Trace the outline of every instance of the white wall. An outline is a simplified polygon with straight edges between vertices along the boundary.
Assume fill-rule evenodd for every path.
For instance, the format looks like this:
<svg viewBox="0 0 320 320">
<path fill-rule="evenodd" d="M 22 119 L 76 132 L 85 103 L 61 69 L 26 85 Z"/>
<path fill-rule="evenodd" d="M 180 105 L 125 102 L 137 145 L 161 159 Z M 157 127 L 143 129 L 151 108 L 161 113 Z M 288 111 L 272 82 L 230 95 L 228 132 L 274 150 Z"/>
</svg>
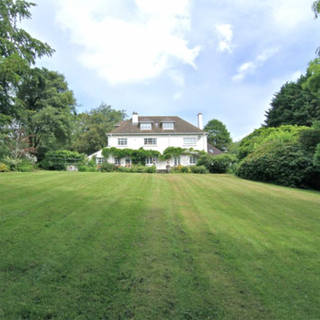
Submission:
<svg viewBox="0 0 320 320">
<path fill-rule="evenodd" d="M 142 147 L 147 150 L 155 150 L 161 153 L 168 147 L 192 148 L 196 150 L 202 150 L 207 151 L 207 136 L 203 134 L 178 134 L 172 135 L 166 135 L 126 135 L 108 136 L 108 141 L 109 143 L 107 147 L 115 147 L 121 149 L 129 148 L 130 149 L 138 149 Z M 174 159 L 170 159 L 169 161 L 162 161 L 158 159 L 158 161 L 156 165 L 158 169 L 165 169 L 168 164 L 172 167 L 174 166 Z M 182 155 L 180 158 L 180 164 L 184 166 L 190 166 L 190 156 L 186 155 Z M 189 137 L 196 137 L 196 145 L 187 145 L 183 144 L 183 139 Z M 144 145 L 144 138 L 157 138 L 157 145 Z M 127 146 L 118 146 L 118 138 L 127 138 Z M 102 157 L 101 150 L 89 156 L 89 160 L 95 155 L 98 157 Z M 108 159 L 108 162 L 113 163 L 115 162 L 114 158 L 111 154 Z M 125 164 L 125 158 L 121 158 L 121 165 L 124 166 Z"/>
<path fill-rule="evenodd" d="M 184 134 L 178 135 L 168 135 L 134 135 L 108 136 L 109 145 L 107 146 L 110 147 L 123 148 L 138 149 L 142 147 L 147 150 L 156 150 L 162 153 L 168 147 L 195 148 L 193 149 L 207 151 L 207 136 L 203 134 L 188 134 L 182 135 Z M 188 137 L 196 138 L 196 145 L 187 145 L 183 144 L 183 139 Z M 144 145 L 144 138 L 157 138 L 157 145 Z M 118 146 L 118 138 L 127 138 L 127 146 Z"/>
</svg>

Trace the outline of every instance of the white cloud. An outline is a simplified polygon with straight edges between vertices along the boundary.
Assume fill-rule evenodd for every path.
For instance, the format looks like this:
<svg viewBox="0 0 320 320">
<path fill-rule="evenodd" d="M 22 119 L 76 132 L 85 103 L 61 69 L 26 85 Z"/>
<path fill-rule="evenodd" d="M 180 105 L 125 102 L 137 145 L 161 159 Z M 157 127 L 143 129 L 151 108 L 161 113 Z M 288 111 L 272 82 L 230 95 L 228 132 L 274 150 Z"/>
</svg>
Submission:
<svg viewBox="0 0 320 320">
<path fill-rule="evenodd" d="M 254 61 L 247 62 L 241 65 L 238 69 L 238 73 L 234 76 L 232 78 L 233 81 L 237 82 L 241 81 L 249 74 L 250 74 L 254 73 L 256 69 L 260 67 L 275 54 L 280 50 L 278 48 L 274 48 L 272 49 L 266 50 L 266 51 L 259 55 L 258 55 Z"/>
<path fill-rule="evenodd" d="M 175 93 L 172 98 L 174 99 L 172 100 L 178 100 L 182 98 L 183 92 L 181 91 L 176 93 Z"/>
<path fill-rule="evenodd" d="M 97 72 L 101 78 L 106 79 L 110 84 L 130 83 L 155 78 L 168 68 L 178 63 L 185 63 L 195 68 L 195 60 L 200 50 L 199 45 L 190 49 L 184 35 L 190 28 L 190 0 L 177 0 L 173 2 L 169 0 L 135 0 L 134 5 L 130 7 L 133 1 L 123 0 L 116 1 L 106 0 L 59 0 L 59 7 L 56 19 L 60 26 L 69 32 L 72 42 L 80 46 L 82 51 L 79 57 L 80 62 L 86 67 Z"/>
<path fill-rule="evenodd" d="M 172 80 L 177 86 L 184 87 L 185 83 L 185 81 L 184 77 L 182 73 L 176 70 L 174 70 L 170 72 L 169 75 Z"/>
<path fill-rule="evenodd" d="M 224 51 L 228 51 L 230 53 L 232 52 L 231 47 L 232 38 L 233 36 L 232 25 L 228 24 L 220 24 L 222 25 L 217 25 L 216 28 L 218 34 L 219 40 L 218 50 L 222 52 Z"/>
</svg>

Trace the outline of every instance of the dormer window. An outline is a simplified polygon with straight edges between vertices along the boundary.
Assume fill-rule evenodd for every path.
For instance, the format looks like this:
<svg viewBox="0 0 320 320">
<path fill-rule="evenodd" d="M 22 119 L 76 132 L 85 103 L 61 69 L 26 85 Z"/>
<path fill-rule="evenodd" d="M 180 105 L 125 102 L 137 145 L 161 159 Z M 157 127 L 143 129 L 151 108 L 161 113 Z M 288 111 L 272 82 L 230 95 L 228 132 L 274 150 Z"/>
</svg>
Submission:
<svg viewBox="0 0 320 320">
<path fill-rule="evenodd" d="M 149 123 L 145 122 L 147 123 L 140 123 L 140 129 L 143 130 L 152 130 L 152 125 L 153 124 Z"/>
<path fill-rule="evenodd" d="M 172 122 L 163 122 L 162 126 L 163 130 L 173 130 L 174 128 L 174 123 Z"/>
</svg>

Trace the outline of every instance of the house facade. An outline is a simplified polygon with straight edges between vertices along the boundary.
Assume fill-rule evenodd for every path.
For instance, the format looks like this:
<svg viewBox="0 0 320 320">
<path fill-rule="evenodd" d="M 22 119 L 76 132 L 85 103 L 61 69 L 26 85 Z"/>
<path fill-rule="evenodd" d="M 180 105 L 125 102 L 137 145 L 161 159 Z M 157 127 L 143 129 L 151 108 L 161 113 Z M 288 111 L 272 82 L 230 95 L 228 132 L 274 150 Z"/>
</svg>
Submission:
<svg viewBox="0 0 320 320">
<path fill-rule="evenodd" d="M 176 116 L 139 116 L 135 111 L 130 120 L 123 121 L 116 125 L 114 130 L 108 133 L 108 148 L 113 147 L 120 149 L 137 149 L 142 148 L 146 150 L 154 150 L 158 151 L 162 154 L 165 149 L 169 147 L 178 147 L 208 152 L 207 133 L 203 131 L 203 122 L 201 113 L 198 114 L 198 127 L 195 126 Z M 157 157 L 146 158 L 146 166 L 156 165 L 157 169 L 166 169 L 167 165 L 176 166 L 180 164 L 184 166 L 194 165 L 198 162 L 196 155 L 191 154 L 189 155 L 183 155 L 166 160 L 162 160 Z M 89 158 L 96 156 L 97 163 L 100 164 L 105 161 L 121 166 L 130 166 L 132 163 L 130 158 L 116 158 L 111 155 L 106 160 L 102 154 L 101 150 L 89 156 Z"/>
</svg>

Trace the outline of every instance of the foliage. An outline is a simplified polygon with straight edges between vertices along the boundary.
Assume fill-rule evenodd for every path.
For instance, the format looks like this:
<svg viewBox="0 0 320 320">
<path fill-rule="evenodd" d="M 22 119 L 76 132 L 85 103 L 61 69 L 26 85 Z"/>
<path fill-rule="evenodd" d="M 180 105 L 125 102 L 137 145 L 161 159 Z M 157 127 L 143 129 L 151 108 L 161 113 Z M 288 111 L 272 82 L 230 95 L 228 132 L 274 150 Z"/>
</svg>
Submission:
<svg viewBox="0 0 320 320">
<path fill-rule="evenodd" d="M 72 135 L 74 130 L 75 113 L 76 101 L 72 92 L 69 88 L 64 76 L 58 72 L 50 71 L 44 68 L 34 68 L 26 78 L 25 76 L 18 88 L 15 107 L 17 111 L 18 109 L 16 118 L 21 122 L 27 134 L 32 136 L 29 140 L 30 147 L 40 150 L 39 157 L 42 159 L 46 151 L 64 148 L 70 148 Z"/>
<path fill-rule="evenodd" d="M 210 173 L 226 173 L 229 171 L 228 170 L 235 161 L 235 157 L 231 155 L 227 154 L 219 154 L 221 155 L 214 156 L 208 155 L 204 155 L 200 157 L 197 163 L 197 166 L 204 166 L 208 169 Z"/>
<path fill-rule="evenodd" d="M 304 188 L 309 187 L 312 183 L 313 178 L 316 173 L 316 169 L 313 165 L 312 158 L 309 153 L 303 150 L 298 143 L 284 143 L 277 141 L 271 141 L 262 144 L 239 165 L 237 172 L 238 176 L 246 179 L 259 181 L 272 182 L 279 185 Z"/>
<path fill-rule="evenodd" d="M 315 15 L 315 19 L 316 17 L 317 19 L 320 12 L 320 0 L 316 0 L 316 2 L 315 0 L 312 6 L 312 9 Z"/>
<path fill-rule="evenodd" d="M 77 117 L 77 129 L 75 139 L 71 147 L 78 152 L 82 152 L 87 154 L 91 154 L 96 151 L 101 149 L 108 145 L 108 138 L 106 133 L 114 129 L 114 125 L 118 123 L 126 118 L 126 114 L 124 110 L 117 110 L 110 108 L 112 107 L 102 102 L 99 107 L 88 112 L 80 113 Z"/>
<path fill-rule="evenodd" d="M 24 128 L 20 122 L 11 121 L 10 125 L 7 125 L 5 130 L 6 134 L 4 134 L 3 138 L 6 145 L 7 152 L 7 156 L 16 159 L 20 159 L 25 157 L 29 157 L 34 158 L 34 157 L 29 154 L 33 153 L 37 150 L 29 146 L 29 142 L 32 136 L 27 134 Z M 35 157 L 35 162 L 37 160 Z"/>
<path fill-rule="evenodd" d="M 99 170 L 96 168 L 92 167 L 88 165 L 81 165 L 78 167 L 78 171 L 83 172 L 96 172 Z"/>
<path fill-rule="evenodd" d="M 58 150 L 54 151 L 50 151 L 46 153 L 44 159 L 41 163 L 41 167 L 48 170 L 65 170 L 67 165 L 84 165 L 86 161 L 86 156 L 85 154 L 81 154 L 75 151 L 63 150 Z"/>
<path fill-rule="evenodd" d="M 30 172 L 34 170 L 34 166 L 32 162 L 31 161 L 26 159 L 23 159 L 19 161 L 16 167 L 16 170 L 14 171 L 26 172 Z"/>
<path fill-rule="evenodd" d="M 153 166 L 134 165 L 130 167 L 115 166 L 114 164 L 111 164 L 107 162 L 106 162 L 101 165 L 100 170 L 102 172 L 113 172 L 113 171 L 129 173 L 156 173 L 156 166 L 152 165 Z"/>
<path fill-rule="evenodd" d="M 320 58 L 317 58 L 310 62 L 307 71 L 309 76 L 303 84 L 303 88 L 305 89 L 309 89 L 313 94 L 317 96 L 318 99 L 320 99 Z M 317 120 L 320 120 L 320 118 L 317 118 Z"/>
<path fill-rule="evenodd" d="M 227 150 L 229 145 L 232 141 L 231 136 L 226 127 L 222 122 L 216 119 L 211 119 L 204 128 L 204 131 L 208 132 L 208 143 L 214 146 L 220 150 L 225 151 Z"/>
<path fill-rule="evenodd" d="M 22 78 L 30 72 L 30 66 L 34 64 L 37 57 L 47 56 L 51 56 L 54 51 L 49 45 L 34 38 L 24 30 L 18 27 L 21 20 L 31 18 L 30 8 L 36 4 L 21 0 L 17 1 L 13 0 L 0 1 L 0 50 L 1 54 L 0 61 L 0 112 L 6 114 L 14 114 L 15 110 L 12 106 L 16 87 L 20 82 Z"/>
<path fill-rule="evenodd" d="M 229 154 L 237 157 L 239 153 L 240 143 L 241 145 L 241 140 L 237 141 L 234 141 L 230 143 L 228 149 L 227 153 Z"/>
<path fill-rule="evenodd" d="M 305 76 L 301 76 L 296 82 L 288 82 L 282 86 L 279 92 L 275 94 L 272 100 L 270 109 L 265 114 L 266 118 L 265 122 L 267 127 L 278 127 L 282 125 L 288 125 L 311 126 L 313 122 L 320 119 L 320 100 L 318 95 L 317 97 L 315 88 L 311 88 L 314 82 L 315 76 L 311 72 L 311 67 L 309 67 L 308 72 Z M 320 65 L 316 65 L 319 69 Z M 317 83 L 317 79 L 314 83 Z M 320 75 L 320 69 L 319 70 Z"/>
<path fill-rule="evenodd" d="M 241 160 L 245 158 L 257 148 L 264 142 L 271 141 L 293 142 L 297 142 L 299 138 L 301 132 L 306 130 L 310 130 L 310 128 L 301 126 L 284 125 L 276 128 L 271 127 L 269 128 L 263 127 L 255 130 L 250 134 L 241 140 L 241 141 L 238 153 L 238 158 Z"/>
<path fill-rule="evenodd" d="M 164 150 L 162 155 L 159 157 L 163 160 L 167 160 L 170 159 L 174 157 L 178 157 L 182 155 L 193 155 L 197 156 L 207 153 L 204 151 L 200 150 L 196 150 L 192 148 L 186 149 L 188 148 L 174 147 L 169 147 Z"/>
<path fill-rule="evenodd" d="M 313 161 L 314 166 L 318 169 L 319 172 L 320 170 L 320 143 L 319 143 L 316 148 L 314 156 Z"/>
<path fill-rule="evenodd" d="M 195 166 L 190 166 L 190 169 L 192 173 L 201 174 L 205 174 L 209 173 L 209 170 L 203 165 L 197 165 Z"/>
<path fill-rule="evenodd" d="M 116 170 L 116 166 L 113 164 L 106 162 L 105 162 L 101 164 L 99 168 L 99 171 L 104 172 L 112 172 Z"/>
<path fill-rule="evenodd" d="M 102 150 L 102 154 L 107 160 L 110 155 L 111 155 L 117 158 L 121 158 L 130 157 L 132 161 L 133 164 L 145 164 L 145 159 L 148 157 L 157 157 L 161 155 L 162 154 L 158 151 L 154 150 L 146 150 L 142 148 L 135 150 L 137 149 L 131 149 L 127 148 L 123 149 L 120 149 L 113 147 L 109 148 L 105 148 Z"/>
<path fill-rule="evenodd" d="M 10 171 L 9 168 L 5 165 L 7 164 L 1 163 L 0 164 L 0 172 L 9 172 Z"/>
<path fill-rule="evenodd" d="M 1 160 L 5 164 L 9 171 L 32 172 L 34 169 L 34 161 L 28 158 L 19 159 L 11 158 L 8 157 Z"/>
<path fill-rule="evenodd" d="M 300 132 L 299 137 L 299 144 L 300 142 L 302 148 L 311 153 L 314 154 L 315 150 L 317 146 L 320 142 L 320 122 L 315 122 L 313 126 L 308 130 L 304 130 Z"/>
</svg>

